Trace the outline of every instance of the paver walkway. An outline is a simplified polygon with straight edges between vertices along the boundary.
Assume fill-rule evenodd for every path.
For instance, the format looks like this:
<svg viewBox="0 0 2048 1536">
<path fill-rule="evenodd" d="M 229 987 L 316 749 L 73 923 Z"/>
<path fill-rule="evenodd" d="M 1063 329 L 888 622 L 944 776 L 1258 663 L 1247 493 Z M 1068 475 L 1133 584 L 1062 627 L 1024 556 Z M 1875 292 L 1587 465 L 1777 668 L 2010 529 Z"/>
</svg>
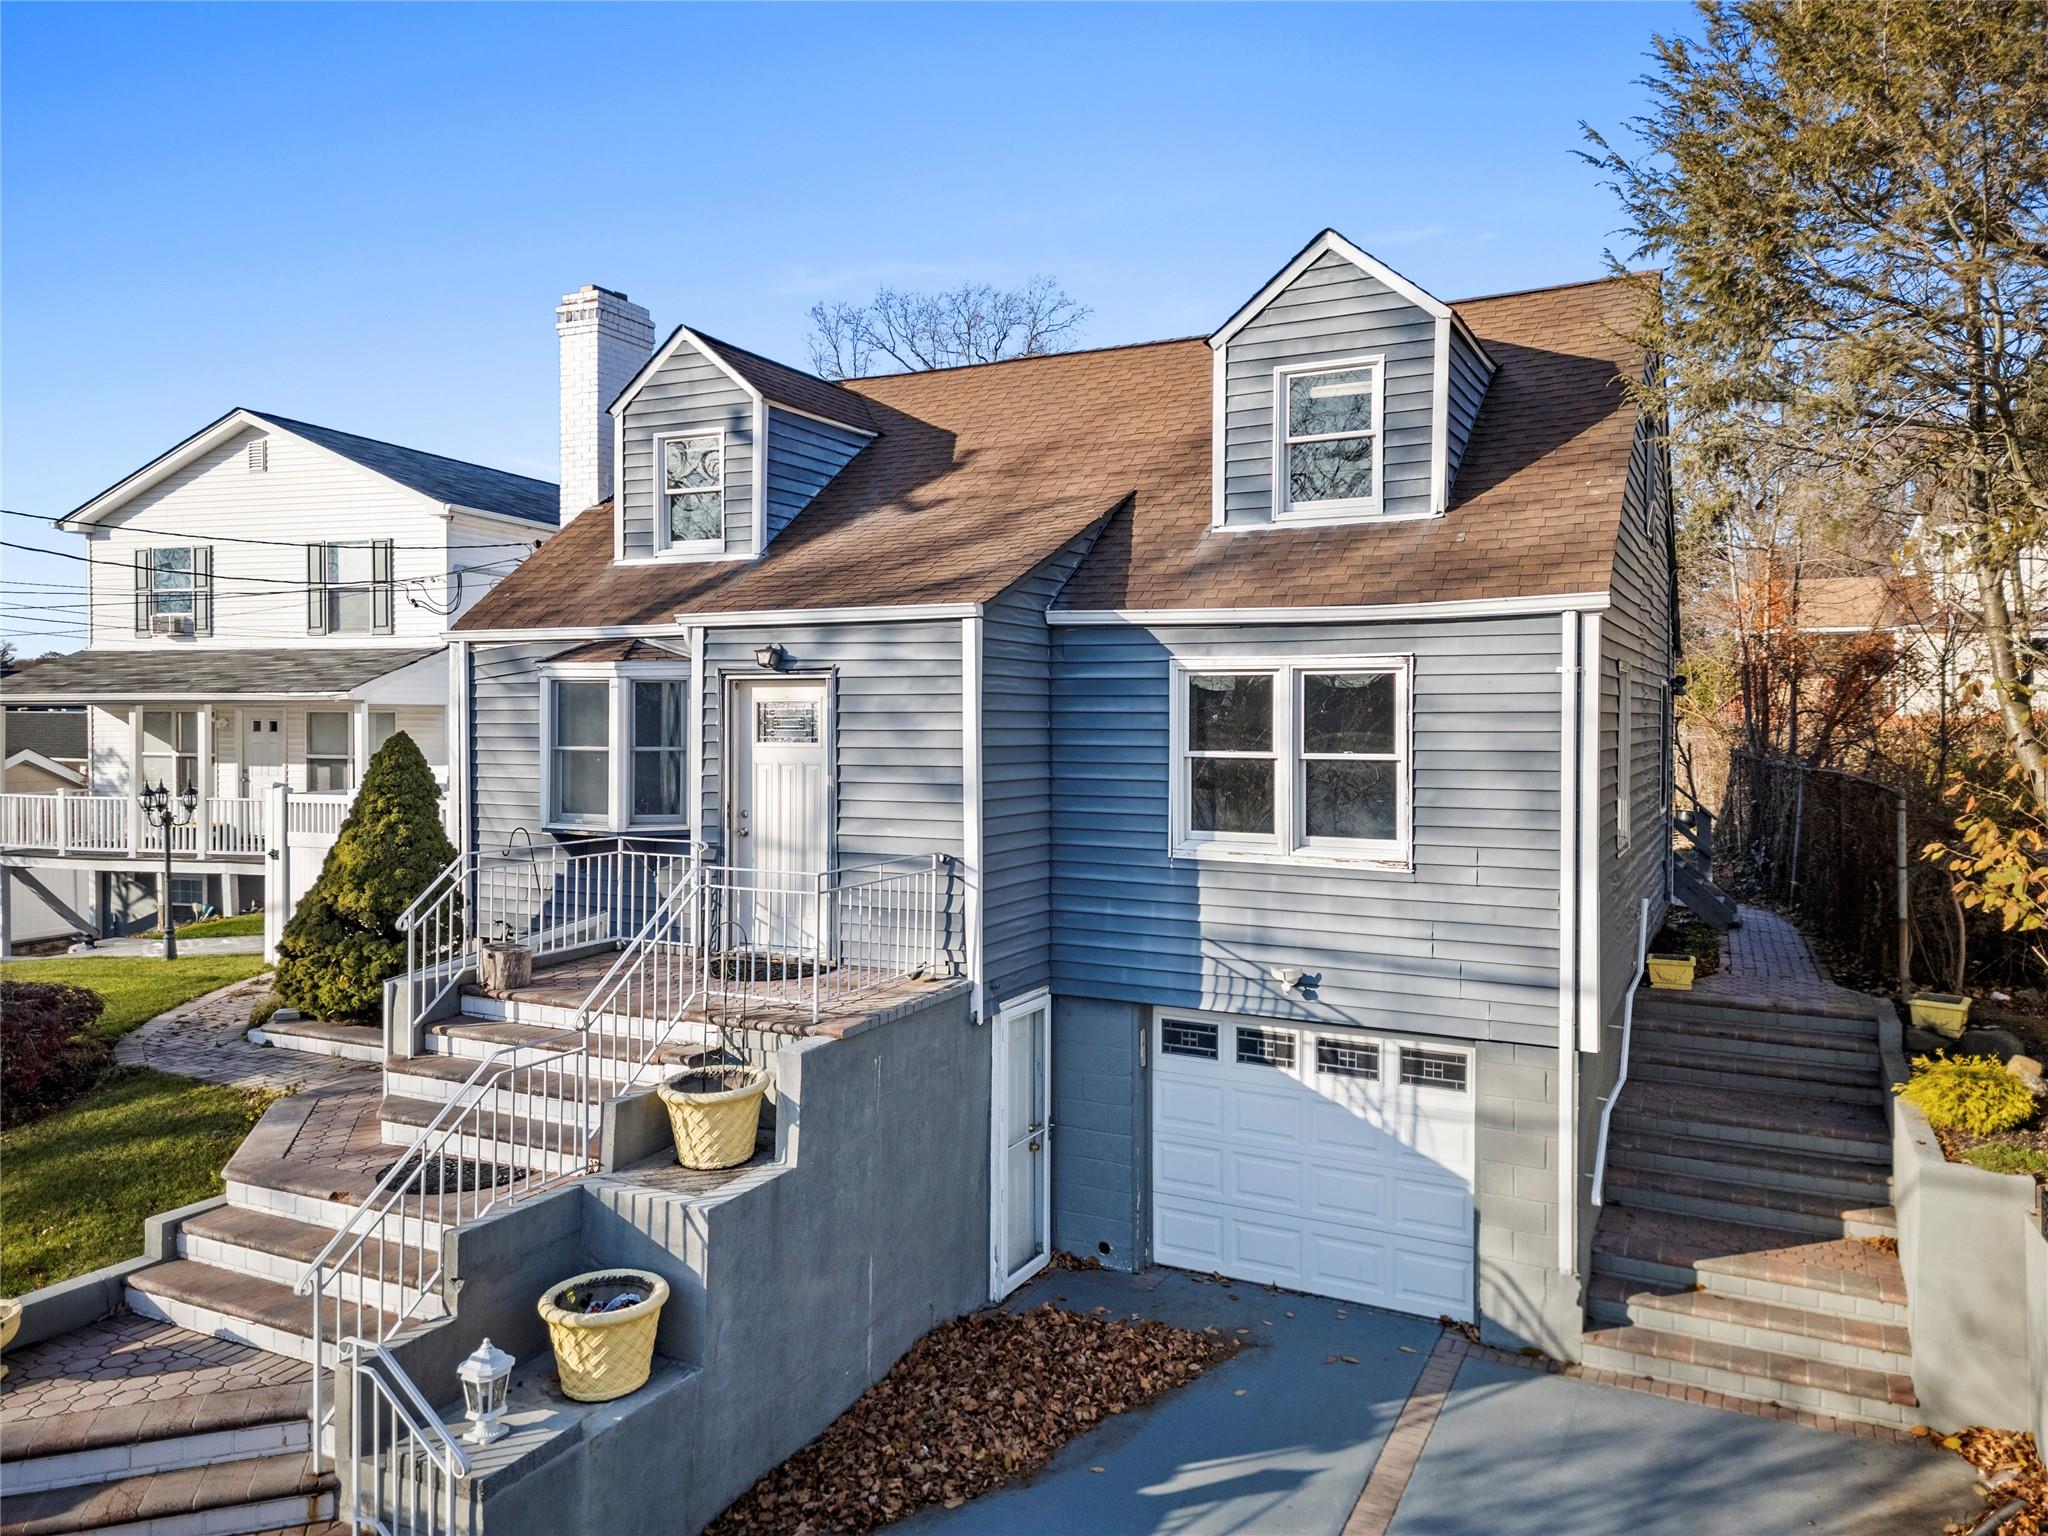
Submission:
<svg viewBox="0 0 2048 1536">
<path fill-rule="evenodd" d="M 125 1312 L 7 1355 L 8 1376 L 0 1386 L 0 1412 L 7 1420 L 31 1420 L 232 1392 L 297 1385 L 311 1380 L 311 1365 L 232 1341 L 208 1337 L 155 1319 Z"/>
<path fill-rule="evenodd" d="M 1693 991 L 1718 1001 L 1784 1009 L 1851 1007 L 1860 997 L 1831 981 L 1804 937 L 1789 920 L 1766 908 L 1744 904 L 1739 907 L 1740 924 L 1721 938 L 1721 968 L 1696 982 Z"/>
<path fill-rule="evenodd" d="M 376 1066 L 250 1043 L 246 1038 L 251 1007 L 268 992 L 268 980 L 259 976 L 209 993 L 157 1016 L 122 1037 L 116 1046 L 116 1060 L 125 1065 L 139 1065 L 204 1082 L 279 1092 L 321 1087 L 370 1085 L 379 1078 Z"/>
</svg>

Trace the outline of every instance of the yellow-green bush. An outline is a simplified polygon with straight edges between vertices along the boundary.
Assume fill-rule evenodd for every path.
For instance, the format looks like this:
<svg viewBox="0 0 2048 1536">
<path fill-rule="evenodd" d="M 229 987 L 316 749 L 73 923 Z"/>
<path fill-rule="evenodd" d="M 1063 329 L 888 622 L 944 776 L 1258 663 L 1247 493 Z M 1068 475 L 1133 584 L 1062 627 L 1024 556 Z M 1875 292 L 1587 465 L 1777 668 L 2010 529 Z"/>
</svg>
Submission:
<svg viewBox="0 0 2048 1536">
<path fill-rule="evenodd" d="M 2037 1101 L 2023 1081 L 2007 1072 L 1997 1058 L 1988 1056 L 1944 1056 L 1914 1058 L 1912 1080 L 1893 1089 L 1924 1113 L 1933 1127 L 1987 1136 L 2022 1125 L 2034 1115 Z"/>
</svg>

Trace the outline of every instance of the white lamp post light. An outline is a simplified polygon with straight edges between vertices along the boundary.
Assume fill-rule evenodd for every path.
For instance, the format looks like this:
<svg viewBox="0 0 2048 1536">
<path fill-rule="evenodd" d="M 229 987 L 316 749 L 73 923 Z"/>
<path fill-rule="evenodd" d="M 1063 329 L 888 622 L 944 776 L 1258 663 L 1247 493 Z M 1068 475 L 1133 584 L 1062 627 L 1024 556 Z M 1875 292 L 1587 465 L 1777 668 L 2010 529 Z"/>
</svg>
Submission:
<svg viewBox="0 0 2048 1536">
<path fill-rule="evenodd" d="M 501 1422 L 506 1406 L 509 1377 L 516 1360 L 511 1355 L 494 1347 L 486 1337 L 474 1353 L 460 1364 L 456 1372 L 462 1385 L 466 1407 L 472 1421 L 470 1429 L 461 1437 L 468 1445 L 487 1445 L 509 1432 L 509 1426 Z"/>
</svg>

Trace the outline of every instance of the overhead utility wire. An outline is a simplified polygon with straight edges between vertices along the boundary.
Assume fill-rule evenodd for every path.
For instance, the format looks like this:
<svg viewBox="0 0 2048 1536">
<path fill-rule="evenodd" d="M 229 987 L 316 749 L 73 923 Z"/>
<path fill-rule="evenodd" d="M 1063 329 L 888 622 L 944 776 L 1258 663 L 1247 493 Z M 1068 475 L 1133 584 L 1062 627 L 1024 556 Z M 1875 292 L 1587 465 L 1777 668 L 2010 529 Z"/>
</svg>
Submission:
<svg viewBox="0 0 2048 1536">
<path fill-rule="evenodd" d="M 125 523 L 120 526 L 123 531 L 209 543 L 228 543 L 301 548 L 315 540 L 268 539 L 249 536 L 207 535 L 202 538 L 189 531 L 172 531 Z M 444 551 L 450 547 L 473 549 L 501 548 L 530 550 L 538 548 L 544 539 L 525 540 L 452 545 L 442 544 L 392 544 L 393 549 L 416 551 Z M 62 524 L 64 517 L 24 512 L 13 509 L 0 509 L 0 514 L 50 525 Z"/>
</svg>

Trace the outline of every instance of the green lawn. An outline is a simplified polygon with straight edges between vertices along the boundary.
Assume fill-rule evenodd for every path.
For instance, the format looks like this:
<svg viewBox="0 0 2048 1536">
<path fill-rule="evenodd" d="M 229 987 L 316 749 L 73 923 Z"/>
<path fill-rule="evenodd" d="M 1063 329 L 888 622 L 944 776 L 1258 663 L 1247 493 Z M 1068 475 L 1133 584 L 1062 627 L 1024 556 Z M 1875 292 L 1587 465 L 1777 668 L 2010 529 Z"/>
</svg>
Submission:
<svg viewBox="0 0 2048 1536">
<path fill-rule="evenodd" d="M 54 1115 L 0 1135 L 0 1294 L 17 1295 L 141 1253 L 144 1218 L 221 1192 L 221 1169 L 269 1102 L 270 1096 L 204 1084 L 143 1068 L 120 1068 L 90 1095 Z"/>
<path fill-rule="evenodd" d="M 264 930 L 264 913 L 256 912 L 241 915 L 217 917 L 178 924 L 177 931 L 178 937 L 232 937 L 261 936 Z M 161 938 L 161 930 L 154 930 L 142 936 L 149 938 Z"/>
<path fill-rule="evenodd" d="M 102 995 L 107 1005 L 96 1029 L 112 1040 L 172 1007 L 220 987 L 260 973 L 267 967 L 260 955 L 198 955 L 167 962 L 152 956 L 91 957 L 79 956 L 9 962 L 0 966 L 0 977 L 23 981 L 51 981 L 86 987 Z"/>
</svg>

